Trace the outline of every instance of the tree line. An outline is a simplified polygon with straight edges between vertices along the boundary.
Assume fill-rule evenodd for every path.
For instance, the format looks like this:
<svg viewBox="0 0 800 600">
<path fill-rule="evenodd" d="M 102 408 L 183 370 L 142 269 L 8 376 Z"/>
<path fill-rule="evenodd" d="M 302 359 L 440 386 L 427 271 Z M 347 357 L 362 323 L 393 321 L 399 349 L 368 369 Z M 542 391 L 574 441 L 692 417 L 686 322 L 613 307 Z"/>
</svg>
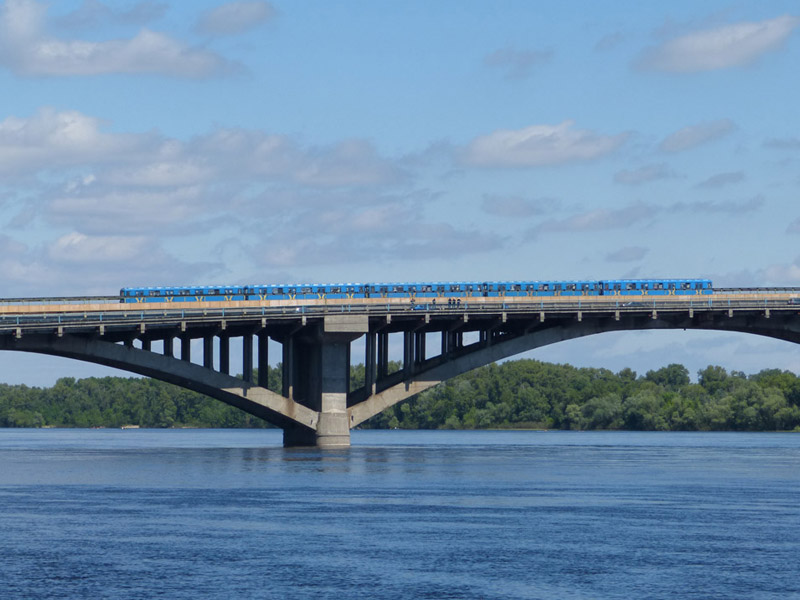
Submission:
<svg viewBox="0 0 800 600">
<path fill-rule="evenodd" d="M 772 369 L 749 375 L 712 365 L 698 372 L 696 382 L 691 382 L 689 370 L 675 363 L 640 376 L 628 368 L 618 371 L 551 364 L 533 360 L 519 360 L 485 366 L 454 378 L 390 408 L 363 424 L 363 428 L 443 429 L 527 428 L 546 429 L 605 429 L 699 431 L 753 431 L 800 430 L 800 379 L 793 372 Z M 61 378 L 50 388 L 0 384 L 0 427 L 119 427 L 132 424 L 142 427 L 200 427 L 253 428 L 270 427 L 266 422 L 211 398 L 154 379 L 108 377 L 83 379 Z M 270 368 L 268 387 L 274 391 L 281 390 L 281 367 Z M 351 390 L 364 383 L 364 366 L 358 365 L 351 368 Z M 391 363 L 390 370 L 400 369 L 399 363 Z"/>
</svg>

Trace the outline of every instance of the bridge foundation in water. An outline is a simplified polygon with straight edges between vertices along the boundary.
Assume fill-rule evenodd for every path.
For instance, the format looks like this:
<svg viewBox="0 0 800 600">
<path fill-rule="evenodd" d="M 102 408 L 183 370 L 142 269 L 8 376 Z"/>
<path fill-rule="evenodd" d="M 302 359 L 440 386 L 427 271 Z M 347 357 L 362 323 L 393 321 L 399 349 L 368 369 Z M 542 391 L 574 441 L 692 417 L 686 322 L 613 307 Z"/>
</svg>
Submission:
<svg viewBox="0 0 800 600">
<path fill-rule="evenodd" d="M 283 348 L 283 396 L 310 409 L 318 414 L 316 430 L 300 426 L 291 426 L 284 428 L 284 446 L 314 446 L 322 448 L 345 448 L 350 446 L 350 430 L 347 407 L 350 372 L 350 342 L 369 332 L 368 316 L 329 315 L 309 331 L 303 329 L 295 333 L 290 333 L 282 340 Z"/>
</svg>

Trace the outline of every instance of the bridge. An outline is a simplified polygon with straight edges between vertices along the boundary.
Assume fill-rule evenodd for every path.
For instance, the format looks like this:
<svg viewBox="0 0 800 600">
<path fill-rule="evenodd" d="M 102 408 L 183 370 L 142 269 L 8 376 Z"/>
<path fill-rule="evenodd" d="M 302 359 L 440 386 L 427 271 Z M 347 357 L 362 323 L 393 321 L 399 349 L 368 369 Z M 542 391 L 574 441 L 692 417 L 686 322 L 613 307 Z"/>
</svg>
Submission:
<svg viewBox="0 0 800 600">
<path fill-rule="evenodd" d="M 96 363 L 163 380 L 216 398 L 284 429 L 284 446 L 349 447 L 350 430 L 387 408 L 458 374 L 523 352 L 557 342 L 610 331 L 658 329 L 699 329 L 744 332 L 800 343 L 800 288 L 719 290 L 710 295 L 676 296 L 597 296 L 522 298 L 472 298 L 462 304 L 426 302 L 349 303 L 345 300 L 312 303 L 288 302 L 279 305 L 255 301 L 121 304 L 115 297 L 0 299 L 0 350 L 42 353 Z M 284 386 L 280 394 L 267 389 L 269 340 L 280 343 Z M 349 389 L 352 342 L 363 338 L 365 385 L 358 389 Z M 390 339 L 402 339 L 402 369 L 391 373 L 389 368 Z M 241 343 L 241 376 L 231 375 L 231 345 Z M 192 340 L 202 340 L 202 357 L 192 358 Z"/>
</svg>

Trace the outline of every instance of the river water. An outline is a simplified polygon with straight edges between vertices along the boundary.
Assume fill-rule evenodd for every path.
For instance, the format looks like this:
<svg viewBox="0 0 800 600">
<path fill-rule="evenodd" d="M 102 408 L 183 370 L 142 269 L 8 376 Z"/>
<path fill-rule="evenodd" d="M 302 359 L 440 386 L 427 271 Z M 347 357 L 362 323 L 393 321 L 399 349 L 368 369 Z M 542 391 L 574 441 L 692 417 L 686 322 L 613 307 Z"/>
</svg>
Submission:
<svg viewBox="0 0 800 600">
<path fill-rule="evenodd" d="M 0 429 L 0 598 L 186 598 L 389 599 L 800 598 L 800 438 L 799 434 L 575 432 L 439 432 L 355 431 L 349 451 L 282 449 L 280 431 L 208 430 L 20 430 Z"/>
</svg>

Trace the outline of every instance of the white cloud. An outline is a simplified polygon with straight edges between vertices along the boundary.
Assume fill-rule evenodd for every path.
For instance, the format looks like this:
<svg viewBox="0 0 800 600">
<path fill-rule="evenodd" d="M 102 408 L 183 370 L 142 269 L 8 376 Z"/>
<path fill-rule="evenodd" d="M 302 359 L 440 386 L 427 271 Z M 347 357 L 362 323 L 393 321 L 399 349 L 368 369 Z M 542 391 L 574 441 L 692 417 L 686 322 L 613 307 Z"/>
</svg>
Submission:
<svg viewBox="0 0 800 600">
<path fill-rule="evenodd" d="M 658 207 L 639 202 L 620 209 L 608 209 L 602 208 L 580 213 L 564 219 L 552 219 L 544 222 L 530 231 L 529 235 L 535 237 L 538 233 L 549 232 L 587 232 L 623 229 L 642 222 L 655 216 L 660 211 Z"/>
<path fill-rule="evenodd" d="M 81 76 L 117 73 L 149 73 L 188 78 L 202 78 L 222 74 L 238 68 L 216 54 L 203 49 L 192 48 L 163 34 L 145 29 L 130 39 L 102 41 L 64 40 L 47 36 L 45 29 L 46 6 L 33 0 L 7 0 L 0 11 L 0 62 L 17 74 L 29 76 Z"/>
<path fill-rule="evenodd" d="M 200 187 L 193 186 L 162 190 L 113 188 L 88 189 L 78 194 L 56 196 L 48 202 L 46 214 L 49 222 L 59 225 L 77 227 L 84 233 L 99 234 L 109 231 L 132 233 L 169 231 L 186 235 L 195 232 L 194 222 L 216 209 L 218 205 L 205 195 Z"/>
<path fill-rule="evenodd" d="M 701 189 L 716 189 L 741 182 L 745 179 L 744 173 L 741 170 L 736 172 L 718 173 L 695 185 L 696 188 Z"/>
<path fill-rule="evenodd" d="M 141 134 L 105 133 L 103 121 L 75 111 L 56 111 L 45 107 L 29 118 L 9 117 L 0 122 L 0 173 L 12 175 L 24 172 L 47 172 L 69 167 L 91 167 L 102 163 L 106 168 L 96 176 L 98 181 L 108 184 L 137 186 L 187 186 L 214 181 L 235 181 L 286 182 L 321 188 L 378 185 L 402 181 L 406 176 L 394 162 L 380 156 L 372 144 L 366 140 L 350 139 L 327 146 L 303 146 L 288 136 L 235 129 L 219 129 L 209 134 L 195 137 L 187 142 L 161 137 L 155 133 Z"/>
<path fill-rule="evenodd" d="M 142 151 L 149 142 L 146 136 L 122 134 L 108 134 L 101 131 L 102 122 L 95 118 L 84 115 L 76 111 L 56 111 L 45 107 L 29 118 L 9 117 L 0 122 L 0 173 L 15 173 L 114 160 Z"/>
<path fill-rule="evenodd" d="M 800 285 L 800 257 L 791 264 L 778 264 L 767 267 L 764 271 L 762 277 L 764 285 L 787 286 L 796 286 Z"/>
<path fill-rule="evenodd" d="M 743 22 L 695 32 L 676 38 L 650 50 L 639 63 L 642 67 L 655 70 L 680 73 L 709 71 L 736 67 L 751 64 L 766 53 L 779 47 L 793 32 L 800 23 L 800 18 L 787 15 L 759 22 Z"/>
<path fill-rule="evenodd" d="M 197 30 L 201 33 L 214 36 L 233 35 L 249 30 L 270 19 L 275 13 L 274 9 L 270 3 L 265 1 L 240 1 L 224 4 L 208 11 L 200 17 L 196 26 Z"/>
<path fill-rule="evenodd" d="M 484 212 L 497 216 L 514 219 L 524 218 L 546 214 L 554 211 L 561 205 L 558 200 L 551 198 L 545 198 L 529 199 L 517 196 L 497 196 L 496 195 L 484 195 L 481 207 Z"/>
<path fill-rule="evenodd" d="M 715 121 L 689 126 L 681 129 L 665 138 L 659 145 L 659 149 L 663 151 L 672 153 L 687 150 L 708 142 L 710 142 L 721 138 L 735 130 L 735 124 L 729 119 L 721 119 Z"/>
<path fill-rule="evenodd" d="M 590 131 L 573 129 L 573 122 L 566 121 L 558 125 L 536 125 L 517 130 L 499 130 L 487 135 L 477 137 L 469 143 L 462 153 L 462 159 L 466 164 L 482 167 L 530 167 L 552 165 L 595 159 L 612 153 L 626 141 L 628 135 L 622 134 L 611 136 L 600 135 Z"/>
<path fill-rule="evenodd" d="M 751 213 L 760 210 L 764 204 L 764 198 L 760 196 L 756 196 L 750 199 L 741 202 L 731 201 L 723 201 L 715 202 L 706 200 L 702 201 L 688 202 L 679 201 L 670 206 L 669 210 L 673 212 L 679 212 L 686 211 L 694 213 L 710 213 L 736 215 Z"/>
<path fill-rule="evenodd" d="M 84 0 L 79 8 L 56 19 L 56 23 L 62 28 L 74 30 L 88 30 L 97 28 L 109 23 L 135 24 L 140 25 L 157 20 L 165 14 L 167 7 L 166 3 L 149 0 L 138 2 L 126 10 L 110 6 L 98 0 Z"/>
<path fill-rule="evenodd" d="M 606 260 L 609 262 L 634 262 L 642 259 L 650 251 L 646 248 L 637 246 L 626 247 L 613 252 L 606 256 Z"/>
<path fill-rule="evenodd" d="M 49 258 L 60 263 L 100 263 L 121 262 L 134 259 L 146 252 L 152 241 L 143 236 L 91 236 L 76 232 L 72 232 L 57 239 L 48 250 Z"/>
<path fill-rule="evenodd" d="M 672 178 L 676 177 L 675 173 L 664 163 L 647 165 L 631 170 L 624 170 L 619 172 L 614 175 L 614 182 L 626 185 L 638 185 L 654 181 Z"/>
</svg>

